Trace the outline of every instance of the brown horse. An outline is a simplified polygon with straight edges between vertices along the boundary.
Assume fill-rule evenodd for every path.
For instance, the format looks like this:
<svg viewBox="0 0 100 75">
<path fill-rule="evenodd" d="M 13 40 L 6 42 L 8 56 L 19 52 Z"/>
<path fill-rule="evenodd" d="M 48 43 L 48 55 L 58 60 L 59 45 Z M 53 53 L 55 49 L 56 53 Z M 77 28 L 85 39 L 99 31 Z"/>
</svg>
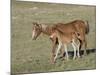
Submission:
<svg viewBox="0 0 100 75">
<path fill-rule="evenodd" d="M 50 37 L 50 38 L 54 38 L 54 37 L 58 38 L 58 44 L 59 42 L 58 48 L 56 52 L 56 56 L 54 57 L 54 61 L 55 63 L 58 53 L 62 46 L 64 47 L 66 53 L 67 59 L 68 61 L 69 58 L 67 49 L 67 45 L 71 43 L 74 49 L 74 55 L 73 59 L 77 58 L 76 57 L 76 48 L 77 50 L 77 56 L 80 57 L 79 51 L 80 41 L 78 45 L 74 42 L 78 40 L 79 42 L 79 39 L 80 35 L 76 32 L 70 31 L 66 31 L 68 32 L 64 33 L 60 31 L 56 28 L 55 29 L 54 34 L 53 32 L 51 36 Z M 69 29 L 69 27 L 66 27 L 66 29 Z"/>
<path fill-rule="evenodd" d="M 87 45 L 85 34 L 88 34 L 89 30 L 89 26 L 88 21 L 85 22 L 81 20 L 75 20 L 73 21 L 68 23 L 62 24 L 64 23 L 59 23 L 55 25 L 55 28 L 60 31 L 64 33 L 69 32 L 75 32 L 73 33 L 77 32 L 78 36 L 78 38 L 80 42 L 79 51 L 81 48 L 81 46 L 84 46 L 85 50 L 84 48 L 84 55 L 88 54 L 86 53 L 86 49 Z"/>
<path fill-rule="evenodd" d="M 85 22 L 81 20 L 76 20 L 65 24 L 61 23 L 59 23 L 55 25 L 52 27 L 47 26 L 43 24 L 39 24 L 34 22 L 33 25 L 32 38 L 35 39 L 39 36 L 42 31 L 43 33 L 48 35 L 49 36 L 50 36 L 55 32 L 55 28 L 56 26 L 57 30 L 62 31 L 60 32 L 67 33 L 69 31 L 73 32 L 74 33 L 78 32 L 77 33 L 78 36 L 77 36 L 80 42 L 79 49 L 79 51 L 81 47 L 84 42 L 85 42 L 85 48 L 86 46 L 85 34 L 88 33 L 89 29 L 88 24 L 85 24 Z M 53 36 L 52 40 L 53 44 L 52 55 L 52 63 L 54 61 L 55 51 L 56 48 L 58 44 L 58 37 L 57 39 L 58 36 L 53 37 L 55 36 Z M 69 25 L 69 30 L 68 28 L 66 32 L 66 25 L 68 27 Z M 85 51 L 84 53 L 86 53 Z"/>
<path fill-rule="evenodd" d="M 44 24 L 40 24 L 36 22 L 33 22 L 33 26 L 32 35 L 32 39 L 35 40 L 36 40 L 38 36 L 42 33 L 46 34 L 46 35 L 50 36 L 54 33 L 55 29 L 55 26 L 48 26 Z M 55 51 L 58 45 L 58 38 L 55 36 L 51 37 L 53 38 L 50 37 L 50 38 L 52 42 L 53 48 L 52 49 L 52 53 L 51 62 L 54 63 Z M 62 56 L 64 52 L 63 52 L 61 48 L 61 50 Z"/>
<path fill-rule="evenodd" d="M 33 22 L 32 36 L 32 39 L 35 40 L 36 40 L 37 37 L 42 33 L 43 33 L 49 36 L 53 34 L 52 33 L 54 32 L 54 30 L 52 26 L 51 27 L 44 24 L 40 24 L 36 22 Z M 53 62 L 55 54 L 55 51 L 58 44 L 58 41 L 56 37 L 54 37 L 50 40 L 52 40 L 52 45 L 53 45 L 52 49 L 52 53 L 51 62 Z"/>
</svg>

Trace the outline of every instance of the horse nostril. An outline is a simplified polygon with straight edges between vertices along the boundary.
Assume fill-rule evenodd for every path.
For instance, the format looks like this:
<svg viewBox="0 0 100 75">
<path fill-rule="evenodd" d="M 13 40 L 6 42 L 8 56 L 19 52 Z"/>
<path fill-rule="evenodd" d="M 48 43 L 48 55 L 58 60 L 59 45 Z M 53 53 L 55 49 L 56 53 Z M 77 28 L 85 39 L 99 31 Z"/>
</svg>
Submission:
<svg viewBox="0 0 100 75">
<path fill-rule="evenodd" d="M 35 40 L 35 38 L 32 38 L 32 40 Z"/>
</svg>

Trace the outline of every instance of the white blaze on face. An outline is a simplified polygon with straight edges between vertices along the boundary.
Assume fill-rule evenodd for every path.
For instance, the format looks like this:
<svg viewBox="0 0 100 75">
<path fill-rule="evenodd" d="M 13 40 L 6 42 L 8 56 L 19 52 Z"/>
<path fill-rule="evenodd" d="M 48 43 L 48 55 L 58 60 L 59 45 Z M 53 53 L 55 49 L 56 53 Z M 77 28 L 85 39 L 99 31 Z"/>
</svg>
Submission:
<svg viewBox="0 0 100 75">
<path fill-rule="evenodd" d="M 32 34 L 32 38 L 36 37 L 35 36 L 35 29 L 33 29 Z"/>
</svg>

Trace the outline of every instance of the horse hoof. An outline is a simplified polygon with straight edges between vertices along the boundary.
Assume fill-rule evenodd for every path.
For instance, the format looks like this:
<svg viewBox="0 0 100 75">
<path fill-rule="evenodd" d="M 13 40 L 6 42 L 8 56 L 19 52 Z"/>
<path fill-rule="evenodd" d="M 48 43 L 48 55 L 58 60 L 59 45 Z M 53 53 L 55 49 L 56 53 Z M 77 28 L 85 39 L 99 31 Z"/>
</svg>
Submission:
<svg viewBox="0 0 100 75">
<path fill-rule="evenodd" d="M 83 52 L 85 53 L 82 55 L 86 56 L 87 54 L 87 52 Z"/>
<path fill-rule="evenodd" d="M 80 58 L 80 56 L 77 57 Z"/>
<path fill-rule="evenodd" d="M 75 58 L 77 57 L 73 57 L 73 60 L 77 59 Z"/>
<path fill-rule="evenodd" d="M 55 64 L 57 62 L 53 60 L 52 59 L 51 64 Z"/>
<path fill-rule="evenodd" d="M 84 56 L 87 56 L 87 53 L 85 53 Z"/>
<path fill-rule="evenodd" d="M 84 53 L 83 56 L 87 56 L 87 53 Z"/>
</svg>

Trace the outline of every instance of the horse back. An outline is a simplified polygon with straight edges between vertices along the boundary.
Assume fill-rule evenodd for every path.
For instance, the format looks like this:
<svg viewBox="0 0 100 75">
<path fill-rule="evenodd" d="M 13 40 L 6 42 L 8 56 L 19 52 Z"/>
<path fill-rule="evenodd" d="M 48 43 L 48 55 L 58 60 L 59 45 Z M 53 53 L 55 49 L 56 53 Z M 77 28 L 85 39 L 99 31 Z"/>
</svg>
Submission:
<svg viewBox="0 0 100 75">
<path fill-rule="evenodd" d="M 64 23 L 59 23 L 55 25 L 55 28 L 60 31 L 64 33 L 68 32 L 72 32 L 77 31 L 78 32 L 85 31 L 86 27 L 84 21 L 80 20 L 76 20 L 68 23 L 62 24 Z"/>
</svg>

